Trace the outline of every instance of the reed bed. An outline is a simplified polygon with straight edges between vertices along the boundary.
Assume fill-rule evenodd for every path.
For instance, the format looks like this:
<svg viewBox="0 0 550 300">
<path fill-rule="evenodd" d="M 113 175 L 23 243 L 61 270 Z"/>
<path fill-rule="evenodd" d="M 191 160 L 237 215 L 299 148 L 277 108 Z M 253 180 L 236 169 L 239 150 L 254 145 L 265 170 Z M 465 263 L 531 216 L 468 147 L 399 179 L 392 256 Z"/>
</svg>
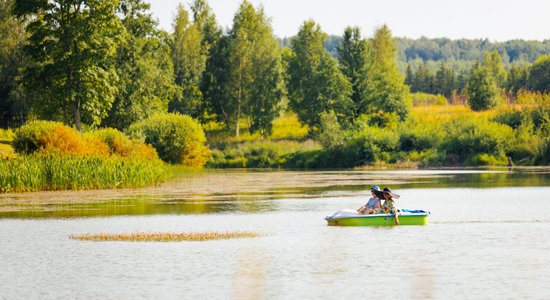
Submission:
<svg viewBox="0 0 550 300">
<path fill-rule="evenodd" d="M 123 234 L 103 234 L 105 233 L 95 234 L 71 235 L 68 237 L 73 240 L 90 241 L 102 242 L 111 241 L 140 242 L 170 242 L 193 241 L 204 241 L 243 238 L 249 238 L 262 236 L 265 235 L 257 232 L 241 231 L 235 231 L 233 232 L 209 232 L 175 233 L 146 233 L 142 232 Z"/>
<path fill-rule="evenodd" d="M 107 157 L 88 157 L 49 155 L 23 155 L 11 160 L 0 159 L 0 192 L 27 192 L 49 190 L 75 190 L 142 187 L 158 184 L 168 179 L 172 174 L 170 167 L 158 159 L 124 158 L 115 156 Z"/>
</svg>

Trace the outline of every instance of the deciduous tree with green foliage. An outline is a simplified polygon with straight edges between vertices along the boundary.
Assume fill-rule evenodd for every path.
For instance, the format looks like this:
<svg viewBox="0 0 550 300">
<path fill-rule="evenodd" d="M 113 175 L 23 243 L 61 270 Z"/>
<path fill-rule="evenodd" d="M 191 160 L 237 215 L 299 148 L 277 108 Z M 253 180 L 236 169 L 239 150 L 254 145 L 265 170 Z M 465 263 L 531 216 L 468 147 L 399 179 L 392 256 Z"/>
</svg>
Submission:
<svg viewBox="0 0 550 300">
<path fill-rule="evenodd" d="M 496 50 L 490 52 L 486 51 L 484 54 L 484 61 L 483 63 L 484 67 L 488 69 L 497 82 L 499 88 L 504 88 L 506 84 L 507 78 L 507 72 L 505 71 L 503 61 L 498 51 Z"/>
<path fill-rule="evenodd" d="M 116 85 L 118 78 L 115 66 L 116 51 L 124 29 L 117 15 L 119 0 L 57 0 L 53 1 L 33 0 L 16 0 L 14 10 L 17 16 L 30 18 L 27 28 L 29 39 L 26 49 L 32 62 L 24 72 L 23 79 L 26 86 L 34 92 L 33 107 L 46 119 L 60 119 L 75 125 L 78 130 L 82 130 L 82 123 L 90 125 L 99 125 L 110 109 L 117 92 Z"/>
<path fill-rule="evenodd" d="M 281 108 L 280 104 L 285 92 L 284 79 L 284 72 L 282 63 L 281 50 L 274 34 L 268 18 L 262 8 L 256 10 L 257 25 L 249 29 L 254 35 L 253 50 L 253 64 L 252 69 L 255 79 L 252 84 L 251 102 L 249 107 L 248 114 L 250 121 L 250 129 L 253 131 L 259 131 L 261 137 L 271 133 L 273 120 L 278 116 Z"/>
<path fill-rule="evenodd" d="M 0 2 L 0 127 L 14 126 L 20 124 L 25 120 L 26 114 L 26 104 L 21 96 L 22 91 L 20 86 L 17 81 L 19 74 L 19 69 L 25 66 L 26 62 L 26 58 L 23 52 L 23 48 L 26 38 L 24 22 L 14 17 L 11 12 L 14 4 L 14 0 L 5 0 Z"/>
<path fill-rule="evenodd" d="M 301 121 L 310 126 L 310 130 L 315 130 L 319 127 L 321 113 L 333 110 L 339 119 L 347 119 L 353 103 L 351 99 L 352 91 L 352 86 L 339 68 L 336 60 L 325 50 L 324 45 L 326 34 L 322 32 L 319 25 L 310 20 L 303 23 L 297 35 L 291 41 L 292 54 L 288 56 L 288 81 L 289 103 L 291 107 L 298 115 Z"/>
<path fill-rule="evenodd" d="M 215 109 L 211 104 L 221 102 L 218 96 L 221 96 L 220 88 L 217 83 L 218 77 L 220 76 L 219 71 L 224 58 L 219 55 L 226 50 L 225 46 L 222 42 L 222 30 L 216 21 L 215 16 L 212 11 L 206 0 L 195 0 L 191 6 L 191 10 L 193 13 L 194 24 L 199 30 L 201 37 L 201 44 L 202 50 L 206 55 L 205 69 L 202 73 L 199 86 L 203 97 L 203 104 L 202 119 L 209 119 L 212 115 L 216 115 Z"/>
<path fill-rule="evenodd" d="M 201 43 L 203 39 L 198 24 L 190 21 L 189 14 L 182 5 L 179 4 L 173 26 L 174 28 L 172 47 L 172 59 L 174 66 L 175 79 L 176 83 L 181 89 L 182 93 L 170 103 L 170 111 L 174 111 L 189 115 L 196 118 L 203 119 L 204 109 L 203 96 L 200 87 L 200 81 L 205 70 L 208 48 Z"/>
<path fill-rule="evenodd" d="M 121 0 L 119 11 L 125 30 L 124 38 L 118 47 L 116 59 L 116 68 L 119 76 L 118 89 L 113 106 L 103 124 L 120 129 L 125 129 L 131 124 L 159 112 L 166 112 L 168 108 L 168 102 L 179 92 L 174 82 L 173 68 L 170 56 L 169 38 L 166 33 L 157 29 L 157 23 L 153 18 L 149 10 L 151 5 L 140 0 Z"/>
<path fill-rule="evenodd" d="M 207 95 L 213 109 L 219 120 L 223 120 L 227 126 L 234 129 L 236 136 L 239 136 L 239 123 L 244 118 L 248 118 L 251 130 L 259 130 L 261 134 L 270 132 L 272 120 L 278 115 L 278 105 L 283 95 L 283 78 L 280 49 L 274 36 L 268 19 L 261 8 L 257 10 L 247 1 L 243 1 L 234 18 L 233 25 L 227 36 L 222 38 L 215 49 L 213 49 L 210 64 L 212 68 L 209 72 L 212 76 L 208 79 L 209 87 Z"/>
<path fill-rule="evenodd" d="M 410 102 L 409 89 L 404 83 L 404 77 L 399 71 L 397 67 L 397 50 L 395 42 L 388 27 L 385 25 L 376 30 L 373 38 L 369 40 L 368 70 L 367 101 L 370 112 L 376 112 L 381 110 L 387 113 L 396 113 L 402 120 L 406 119 L 410 111 L 411 104 Z"/>
<path fill-rule="evenodd" d="M 515 94 L 522 89 L 526 89 L 527 84 L 527 80 L 529 72 L 529 67 L 525 66 L 513 66 L 510 70 L 507 77 L 507 81 L 506 88 L 510 91 Z"/>
<path fill-rule="evenodd" d="M 215 16 L 206 0 L 195 0 L 191 6 L 191 10 L 193 13 L 193 18 L 195 26 L 197 27 L 201 34 L 201 43 L 203 47 L 203 51 L 209 52 L 210 49 L 217 43 L 220 38 L 222 34 L 222 30 L 218 25 L 216 21 Z"/>
<path fill-rule="evenodd" d="M 550 55 L 538 57 L 537 61 L 530 67 L 527 83 L 528 88 L 535 91 L 544 92 L 550 92 Z"/>
</svg>

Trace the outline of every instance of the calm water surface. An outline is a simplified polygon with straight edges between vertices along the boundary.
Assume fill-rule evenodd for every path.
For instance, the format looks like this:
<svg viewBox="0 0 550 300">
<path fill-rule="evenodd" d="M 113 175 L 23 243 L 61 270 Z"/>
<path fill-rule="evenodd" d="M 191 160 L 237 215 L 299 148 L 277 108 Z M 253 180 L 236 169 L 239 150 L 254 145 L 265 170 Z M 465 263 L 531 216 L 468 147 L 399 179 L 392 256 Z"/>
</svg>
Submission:
<svg viewBox="0 0 550 300">
<path fill-rule="evenodd" d="M 40 193 L 0 196 L 0 299 L 148 299 L 152 298 L 203 299 L 306 299 L 373 298 L 390 297 L 420 299 L 510 299 L 515 298 L 550 299 L 550 194 L 550 169 L 531 169 L 508 171 L 447 170 L 443 171 L 353 171 L 295 172 L 215 171 L 183 176 L 160 187 L 136 190 Z M 431 210 L 430 224 L 426 226 L 380 227 L 327 227 L 323 217 L 343 208 L 357 208 L 366 202 L 368 185 L 387 185 L 403 196 L 397 204 L 402 208 Z M 230 230 L 258 231 L 268 235 L 258 238 L 201 242 L 147 243 L 74 241 L 67 237 L 72 234 L 100 233 L 227 231 Z"/>
</svg>

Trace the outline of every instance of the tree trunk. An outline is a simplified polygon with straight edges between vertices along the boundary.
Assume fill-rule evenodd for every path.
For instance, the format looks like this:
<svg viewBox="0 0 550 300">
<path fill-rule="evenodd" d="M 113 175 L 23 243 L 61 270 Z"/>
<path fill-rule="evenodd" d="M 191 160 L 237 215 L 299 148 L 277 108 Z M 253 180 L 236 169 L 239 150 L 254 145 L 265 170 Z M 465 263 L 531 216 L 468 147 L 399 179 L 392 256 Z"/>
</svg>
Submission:
<svg viewBox="0 0 550 300">
<path fill-rule="evenodd" d="M 239 127 L 240 115 L 240 106 L 239 104 L 238 108 L 236 120 L 236 137 L 238 140 L 240 133 Z"/>
<path fill-rule="evenodd" d="M 79 108 L 77 101 L 72 101 L 72 108 L 74 116 L 74 120 L 76 128 L 79 132 L 82 132 L 81 118 Z"/>
<path fill-rule="evenodd" d="M 242 89 L 242 85 L 241 87 L 242 81 L 242 73 L 239 73 L 239 85 L 238 92 L 237 107 L 236 126 L 236 137 L 238 140 L 240 132 L 239 129 L 239 125 L 241 109 L 241 105 Z"/>
</svg>

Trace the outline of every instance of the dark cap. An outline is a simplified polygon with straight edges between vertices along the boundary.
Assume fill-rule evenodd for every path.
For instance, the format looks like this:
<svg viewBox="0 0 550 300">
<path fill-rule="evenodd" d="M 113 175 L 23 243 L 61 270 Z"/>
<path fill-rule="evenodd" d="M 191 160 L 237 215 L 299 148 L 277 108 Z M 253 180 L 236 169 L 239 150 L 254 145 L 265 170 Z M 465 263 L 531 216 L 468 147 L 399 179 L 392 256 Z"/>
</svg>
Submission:
<svg viewBox="0 0 550 300">
<path fill-rule="evenodd" d="M 390 193 L 391 195 L 392 191 L 389 187 L 385 187 L 383 190 L 384 193 Z"/>
</svg>

